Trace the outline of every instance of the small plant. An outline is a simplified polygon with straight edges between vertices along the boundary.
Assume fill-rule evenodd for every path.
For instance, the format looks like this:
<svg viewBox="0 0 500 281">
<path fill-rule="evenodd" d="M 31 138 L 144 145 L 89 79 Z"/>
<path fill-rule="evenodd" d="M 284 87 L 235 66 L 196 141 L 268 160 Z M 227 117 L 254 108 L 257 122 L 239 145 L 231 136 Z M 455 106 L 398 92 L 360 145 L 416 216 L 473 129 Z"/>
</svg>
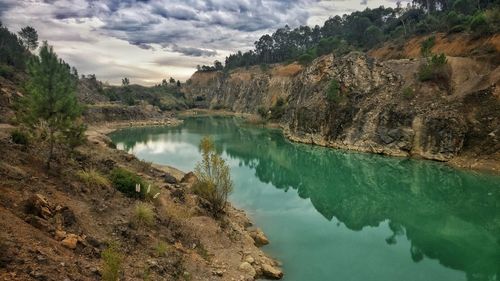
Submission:
<svg viewBox="0 0 500 281">
<path fill-rule="evenodd" d="M 232 191 L 233 187 L 233 183 L 231 179 L 229 167 L 223 159 L 215 152 L 215 148 L 212 139 L 208 137 L 205 137 L 201 140 L 200 147 L 202 155 L 202 160 L 196 165 L 195 172 L 198 179 L 197 184 L 193 187 L 193 191 L 205 199 L 210 203 L 210 211 L 214 217 L 218 217 L 224 211 L 227 201 L 228 196 Z"/>
<path fill-rule="evenodd" d="M 421 55 L 424 57 L 429 57 L 431 54 L 431 49 L 434 47 L 435 43 L 435 36 L 432 36 L 428 38 L 421 43 Z"/>
<path fill-rule="evenodd" d="M 121 269 L 122 271 L 122 263 L 123 259 L 122 255 L 118 252 L 118 247 L 115 243 L 111 243 L 108 248 L 101 253 L 101 257 L 103 264 L 102 276 L 102 280 L 107 281 L 115 281 L 119 280 Z"/>
<path fill-rule="evenodd" d="M 269 119 L 273 120 L 277 120 L 281 118 L 284 115 L 285 111 L 285 100 L 281 97 L 279 98 L 278 98 L 275 104 L 270 110 L 271 114 L 270 113 Z"/>
<path fill-rule="evenodd" d="M 266 119 L 267 119 L 268 115 L 268 111 L 270 110 L 267 110 L 267 109 L 263 107 L 259 107 L 257 110 L 257 112 L 261 118 Z"/>
<path fill-rule="evenodd" d="M 170 247 L 167 243 L 163 241 L 159 241 L 155 246 L 155 253 L 158 257 L 162 257 L 166 255 L 170 249 Z"/>
<path fill-rule="evenodd" d="M 413 89 L 409 87 L 405 87 L 402 92 L 403 97 L 406 99 L 411 99 L 414 95 L 414 91 Z"/>
<path fill-rule="evenodd" d="M 142 178 L 136 174 L 130 171 L 119 167 L 112 170 L 110 177 L 113 184 L 119 191 L 130 197 L 134 197 L 145 198 L 146 190 L 142 188 L 140 188 L 141 186 L 143 187 L 147 186 Z M 139 192 L 137 192 L 137 184 L 139 187 Z"/>
<path fill-rule="evenodd" d="M 341 98 L 341 89 L 339 81 L 335 79 L 333 79 L 330 83 L 330 84 L 327 90 L 326 95 L 327 100 L 331 103 L 336 103 L 340 102 Z"/>
<path fill-rule="evenodd" d="M 443 54 L 435 54 L 431 56 L 433 57 L 427 58 L 426 62 L 420 66 L 418 77 L 421 82 L 427 81 L 447 80 L 447 71 L 445 67 L 447 64 L 447 57 Z"/>
<path fill-rule="evenodd" d="M 11 132 L 11 139 L 14 143 L 22 145 L 28 145 L 29 143 L 29 137 L 27 133 L 18 129 L 15 130 Z"/>
<path fill-rule="evenodd" d="M 260 68 L 262 72 L 266 73 L 268 72 L 270 68 L 268 64 L 266 64 L 262 63 L 264 64 L 260 64 Z"/>
<path fill-rule="evenodd" d="M 111 184 L 108 178 L 107 178 L 98 171 L 92 168 L 91 169 L 78 171 L 76 174 L 79 179 L 89 188 L 94 186 L 101 187 L 109 187 L 112 185 Z"/>
<path fill-rule="evenodd" d="M 136 224 L 140 226 L 151 226 L 154 224 L 155 216 L 154 212 L 152 208 L 149 204 L 145 203 L 137 203 L 134 209 L 134 215 L 133 219 Z"/>
</svg>

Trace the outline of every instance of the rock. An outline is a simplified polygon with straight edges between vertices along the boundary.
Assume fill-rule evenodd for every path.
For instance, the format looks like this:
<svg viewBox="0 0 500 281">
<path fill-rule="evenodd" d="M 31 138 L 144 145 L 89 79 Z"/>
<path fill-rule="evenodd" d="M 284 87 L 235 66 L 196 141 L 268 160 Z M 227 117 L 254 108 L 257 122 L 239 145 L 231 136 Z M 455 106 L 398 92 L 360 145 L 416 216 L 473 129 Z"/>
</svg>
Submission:
<svg viewBox="0 0 500 281">
<path fill-rule="evenodd" d="M 176 178 L 172 175 L 168 173 L 165 173 L 163 176 L 165 182 L 169 184 L 177 184 L 178 182 Z"/>
<path fill-rule="evenodd" d="M 181 189 L 174 189 L 170 194 L 171 197 L 174 198 L 178 198 L 181 202 L 185 202 L 185 194 L 183 190 Z"/>
<path fill-rule="evenodd" d="M 246 257 L 245 260 L 247 262 L 250 264 L 253 264 L 255 261 L 255 259 L 251 256 L 250 255 Z"/>
<path fill-rule="evenodd" d="M 281 279 L 283 276 L 283 272 L 279 269 L 271 265 L 267 264 L 263 264 L 262 267 L 262 271 L 264 276 L 271 279 Z"/>
<path fill-rule="evenodd" d="M 254 241 L 256 246 L 260 247 L 261 246 L 269 244 L 269 240 L 268 239 L 262 231 L 263 230 L 257 229 L 256 229 L 252 231 L 251 230 L 250 235 Z"/>
<path fill-rule="evenodd" d="M 54 227 L 46 220 L 42 218 L 37 216 L 32 215 L 27 218 L 26 219 L 25 221 L 36 228 L 48 233 L 48 232 L 52 232 L 54 231 Z"/>
<path fill-rule="evenodd" d="M 255 269 L 253 268 L 251 264 L 247 262 L 240 263 L 239 270 L 252 276 L 253 277 L 255 277 L 256 273 Z"/>
<path fill-rule="evenodd" d="M 61 212 L 63 219 L 63 224 L 65 227 L 69 227 L 73 226 L 76 222 L 76 217 L 73 211 L 67 207 L 63 207 Z"/>
<path fill-rule="evenodd" d="M 181 180 L 181 183 L 184 183 L 190 186 L 194 185 L 197 181 L 198 180 L 196 176 L 193 172 L 188 172 L 190 173 L 185 174 Z"/>
<path fill-rule="evenodd" d="M 26 213 L 35 215 L 41 217 L 45 219 L 52 217 L 52 213 L 50 210 L 50 206 L 47 199 L 43 196 L 39 194 L 35 194 L 28 199 L 25 205 L 25 211 Z"/>
<path fill-rule="evenodd" d="M 60 230 L 56 230 L 55 233 L 54 239 L 58 241 L 62 241 L 63 240 L 67 237 L 67 233 L 64 231 Z"/>
<path fill-rule="evenodd" d="M 66 238 L 63 240 L 61 242 L 62 245 L 70 249 L 76 249 L 79 238 L 77 235 L 73 234 L 68 234 Z"/>
</svg>

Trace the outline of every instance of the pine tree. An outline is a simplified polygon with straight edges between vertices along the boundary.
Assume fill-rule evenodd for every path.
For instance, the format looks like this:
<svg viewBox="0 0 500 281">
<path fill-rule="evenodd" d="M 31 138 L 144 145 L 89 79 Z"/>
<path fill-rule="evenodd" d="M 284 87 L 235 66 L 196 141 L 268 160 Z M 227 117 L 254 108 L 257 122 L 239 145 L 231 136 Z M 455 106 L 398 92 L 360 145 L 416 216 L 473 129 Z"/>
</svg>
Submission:
<svg viewBox="0 0 500 281">
<path fill-rule="evenodd" d="M 47 130 L 46 135 L 46 139 L 48 143 L 48 153 L 46 163 L 48 170 L 54 157 L 54 149 L 56 144 L 64 144 L 75 145 L 75 136 L 72 134 L 77 134 L 82 138 L 83 125 L 78 123 L 78 119 L 81 115 L 82 110 L 77 101 L 75 93 L 77 80 L 71 73 L 69 65 L 57 57 L 51 46 L 44 42 L 40 50 L 39 56 L 33 57 L 28 66 L 29 79 L 26 86 L 26 95 L 21 101 L 19 109 L 19 117 L 22 122 L 32 128 L 41 123 L 45 124 Z"/>
<path fill-rule="evenodd" d="M 32 27 L 31 26 L 27 26 L 23 28 L 22 28 L 20 32 L 18 33 L 21 40 L 23 44 L 27 49 L 32 51 L 36 49 L 38 46 L 38 34 L 36 30 Z"/>
</svg>

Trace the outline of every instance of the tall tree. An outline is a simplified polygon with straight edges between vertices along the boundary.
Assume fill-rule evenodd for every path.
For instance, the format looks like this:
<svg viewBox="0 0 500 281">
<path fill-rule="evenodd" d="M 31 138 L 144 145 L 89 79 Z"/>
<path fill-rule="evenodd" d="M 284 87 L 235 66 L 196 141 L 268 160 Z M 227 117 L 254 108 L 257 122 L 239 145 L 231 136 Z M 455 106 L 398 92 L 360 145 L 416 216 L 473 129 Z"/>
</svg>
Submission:
<svg viewBox="0 0 500 281">
<path fill-rule="evenodd" d="M 36 30 L 32 27 L 31 26 L 27 26 L 23 28 L 22 28 L 20 32 L 18 34 L 23 44 L 27 49 L 32 51 L 36 49 L 38 46 L 38 34 Z"/>
<path fill-rule="evenodd" d="M 82 112 L 75 95 L 76 87 L 76 78 L 71 74 L 69 65 L 57 57 L 51 46 L 44 42 L 40 50 L 39 55 L 32 58 L 28 66 L 29 79 L 26 86 L 27 93 L 21 101 L 19 109 L 20 120 L 32 128 L 41 123 L 45 124 L 47 129 L 48 153 L 46 163 L 48 170 L 54 157 L 54 149 L 56 144 L 66 142 L 76 134 L 82 135 L 83 127 L 74 125 Z"/>
</svg>

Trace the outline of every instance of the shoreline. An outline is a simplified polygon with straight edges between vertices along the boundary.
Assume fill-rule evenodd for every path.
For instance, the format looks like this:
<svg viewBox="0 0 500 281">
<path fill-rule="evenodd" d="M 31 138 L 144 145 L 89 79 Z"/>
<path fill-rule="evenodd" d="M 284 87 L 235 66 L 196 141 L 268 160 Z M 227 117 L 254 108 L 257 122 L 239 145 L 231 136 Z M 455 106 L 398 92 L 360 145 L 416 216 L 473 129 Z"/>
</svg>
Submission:
<svg viewBox="0 0 500 281">
<path fill-rule="evenodd" d="M 283 275 L 280 262 L 266 254 L 260 247 L 269 243 L 268 239 L 262 231 L 254 225 L 245 210 L 236 208 L 232 203 L 228 202 L 227 205 L 226 216 L 223 222 L 204 216 L 195 216 L 189 219 L 190 223 L 196 232 L 203 233 L 204 224 L 222 223 L 229 225 L 230 230 L 237 233 L 243 237 L 240 241 L 232 242 L 236 244 L 222 249 L 213 248 L 213 250 L 216 254 L 211 253 L 217 257 L 218 265 L 212 265 L 213 270 L 212 274 L 220 277 L 228 275 L 237 275 L 235 272 L 239 274 L 239 280 L 281 279 Z M 128 122 L 113 122 L 97 124 L 93 124 L 89 126 L 86 133 L 89 141 L 94 144 L 108 147 L 112 142 L 107 135 L 119 129 L 137 127 L 162 126 L 168 126 L 173 127 L 181 125 L 183 121 L 176 118 L 166 118 L 160 121 L 156 120 L 144 120 Z M 189 175 L 191 172 L 182 171 L 172 166 L 159 164 L 155 163 L 151 163 L 151 168 L 163 173 L 172 175 L 178 182 L 182 183 L 185 177 Z M 202 242 L 209 250 L 211 245 L 211 240 L 207 240 Z M 122 152 L 135 158 L 135 155 L 120 150 Z M 235 256 L 242 256 L 239 260 L 231 258 Z M 232 263 L 237 263 L 236 267 L 227 266 Z M 208 223 L 207 219 L 212 222 Z"/>
<path fill-rule="evenodd" d="M 416 154 L 404 154 L 400 152 L 383 149 L 365 148 L 357 146 L 331 144 L 319 139 L 303 137 L 290 133 L 284 125 L 279 123 L 262 121 L 260 117 L 254 114 L 233 112 L 232 111 L 203 109 L 194 109 L 180 114 L 181 117 L 186 117 L 233 116 L 242 118 L 251 124 L 258 125 L 268 128 L 276 129 L 280 129 L 284 137 L 291 142 L 297 143 L 308 144 L 321 147 L 351 151 L 381 155 L 389 157 L 395 157 L 429 161 L 441 163 L 453 168 L 462 170 L 500 174 L 500 160 L 495 160 L 492 155 L 490 159 L 486 158 L 476 158 L 466 155 L 458 155 L 448 160 L 442 160 L 430 158 Z"/>
</svg>

